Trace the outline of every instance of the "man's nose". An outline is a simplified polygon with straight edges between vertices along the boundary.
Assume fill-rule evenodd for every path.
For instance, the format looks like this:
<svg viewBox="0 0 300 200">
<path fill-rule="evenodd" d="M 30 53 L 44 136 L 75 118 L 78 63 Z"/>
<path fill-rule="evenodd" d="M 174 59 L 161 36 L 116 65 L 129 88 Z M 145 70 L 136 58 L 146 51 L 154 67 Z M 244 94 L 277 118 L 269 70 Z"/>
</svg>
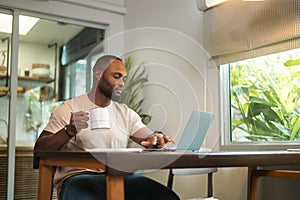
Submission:
<svg viewBox="0 0 300 200">
<path fill-rule="evenodd" d="M 123 78 L 122 77 L 119 81 L 118 85 L 123 86 L 125 85 L 125 82 Z"/>
</svg>

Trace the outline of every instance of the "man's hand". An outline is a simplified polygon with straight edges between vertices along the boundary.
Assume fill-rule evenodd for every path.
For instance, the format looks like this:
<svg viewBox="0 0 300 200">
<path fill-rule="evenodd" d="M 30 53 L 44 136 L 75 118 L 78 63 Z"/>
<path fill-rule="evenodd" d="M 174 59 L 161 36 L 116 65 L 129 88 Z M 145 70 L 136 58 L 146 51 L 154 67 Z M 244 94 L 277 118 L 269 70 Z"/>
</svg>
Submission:
<svg viewBox="0 0 300 200">
<path fill-rule="evenodd" d="M 67 131 L 69 131 L 73 134 L 76 134 L 82 130 L 80 129 L 84 129 L 88 127 L 88 125 L 87 121 L 89 120 L 88 113 L 88 112 L 83 111 L 79 111 L 77 112 L 73 112 L 71 113 L 70 124 L 69 123 L 68 128 L 71 129 Z"/>
<path fill-rule="evenodd" d="M 155 132 L 152 134 L 143 141 L 141 141 L 141 145 L 148 148 L 166 148 L 166 143 L 170 142 L 175 143 L 175 141 L 170 137 L 166 135 L 161 132 Z"/>
</svg>

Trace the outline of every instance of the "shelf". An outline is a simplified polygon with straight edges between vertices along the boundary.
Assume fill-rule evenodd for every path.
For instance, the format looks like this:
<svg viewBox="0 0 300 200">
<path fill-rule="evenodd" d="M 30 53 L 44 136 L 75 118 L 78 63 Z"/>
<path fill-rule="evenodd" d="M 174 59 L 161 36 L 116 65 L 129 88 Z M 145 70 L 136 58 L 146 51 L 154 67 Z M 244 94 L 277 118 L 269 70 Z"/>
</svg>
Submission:
<svg viewBox="0 0 300 200">
<path fill-rule="evenodd" d="M 18 76 L 18 86 L 22 87 L 31 88 L 54 82 L 54 79 L 49 77 L 44 77 L 26 76 Z M 6 84 L 6 74 L 0 74 L 0 86 L 5 86 Z M 9 77 L 10 79 L 10 76 Z"/>
<path fill-rule="evenodd" d="M 18 76 L 18 88 L 17 86 L 18 95 L 19 97 L 23 96 L 23 93 L 29 89 L 47 84 L 54 82 L 54 80 L 53 78 L 45 77 L 41 77 L 23 76 Z M 0 74 L 0 97 L 5 96 L 6 96 L 9 89 L 6 85 L 6 74 Z"/>
<path fill-rule="evenodd" d="M 28 87 L 22 87 L 18 86 L 17 89 L 17 94 L 19 97 L 23 96 L 24 92 L 32 88 Z M 7 87 L 0 86 L 0 97 L 6 96 L 9 90 L 9 88 Z"/>
<path fill-rule="evenodd" d="M 18 80 L 25 81 L 37 82 L 44 83 L 50 83 L 54 81 L 54 79 L 49 77 L 41 77 L 25 76 L 18 76 Z M 0 80 L 4 80 L 6 78 L 6 74 L 0 74 Z"/>
</svg>

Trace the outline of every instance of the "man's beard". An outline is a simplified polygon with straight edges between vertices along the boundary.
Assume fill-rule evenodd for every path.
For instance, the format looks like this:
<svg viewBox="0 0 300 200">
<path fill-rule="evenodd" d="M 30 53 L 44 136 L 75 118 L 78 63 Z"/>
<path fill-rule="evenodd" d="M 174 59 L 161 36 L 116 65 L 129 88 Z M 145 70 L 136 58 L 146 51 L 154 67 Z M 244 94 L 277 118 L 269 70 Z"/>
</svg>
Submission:
<svg viewBox="0 0 300 200">
<path fill-rule="evenodd" d="M 102 94 L 106 97 L 114 101 L 118 101 L 120 99 L 120 95 L 116 95 L 113 91 L 113 90 L 106 88 L 102 86 L 100 86 L 99 89 Z"/>
<path fill-rule="evenodd" d="M 117 94 L 112 93 L 111 98 L 111 100 L 115 101 L 119 101 L 120 97 L 120 95 L 115 95 Z"/>
</svg>

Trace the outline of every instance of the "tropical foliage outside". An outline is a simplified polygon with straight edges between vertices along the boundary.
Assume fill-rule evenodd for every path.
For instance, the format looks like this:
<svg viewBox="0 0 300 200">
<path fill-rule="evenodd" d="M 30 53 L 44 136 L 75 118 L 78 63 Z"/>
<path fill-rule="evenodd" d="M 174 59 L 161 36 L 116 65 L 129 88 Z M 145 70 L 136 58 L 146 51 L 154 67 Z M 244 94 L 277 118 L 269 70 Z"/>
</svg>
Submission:
<svg viewBox="0 0 300 200">
<path fill-rule="evenodd" d="M 284 141 L 298 141 L 300 137 L 300 55 L 299 49 L 242 61 L 229 64 L 230 69 L 231 101 L 231 123 L 232 133 L 231 138 L 232 142 L 261 141 L 267 142 Z"/>
</svg>

